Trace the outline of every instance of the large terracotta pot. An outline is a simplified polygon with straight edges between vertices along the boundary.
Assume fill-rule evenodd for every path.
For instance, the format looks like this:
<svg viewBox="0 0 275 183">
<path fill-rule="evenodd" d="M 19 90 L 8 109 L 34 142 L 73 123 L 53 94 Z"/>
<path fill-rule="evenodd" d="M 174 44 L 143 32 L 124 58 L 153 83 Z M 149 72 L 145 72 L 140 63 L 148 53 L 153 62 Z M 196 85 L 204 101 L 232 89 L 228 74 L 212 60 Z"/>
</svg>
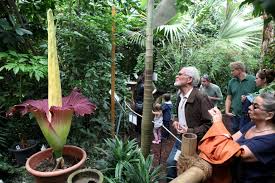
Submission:
<svg viewBox="0 0 275 183">
<path fill-rule="evenodd" d="M 63 170 L 59 170 L 52 172 L 42 172 L 35 170 L 38 164 L 44 160 L 52 156 L 52 149 L 50 148 L 43 151 L 41 151 L 33 155 L 28 159 L 26 163 L 26 167 L 27 171 L 33 175 L 36 183 L 65 183 L 69 175 L 76 170 L 82 168 L 84 165 L 87 156 L 85 151 L 78 147 L 69 145 L 65 145 L 63 151 L 63 155 L 65 155 L 73 157 L 76 159 L 80 160 L 77 164 L 73 165 L 73 166 Z"/>
</svg>

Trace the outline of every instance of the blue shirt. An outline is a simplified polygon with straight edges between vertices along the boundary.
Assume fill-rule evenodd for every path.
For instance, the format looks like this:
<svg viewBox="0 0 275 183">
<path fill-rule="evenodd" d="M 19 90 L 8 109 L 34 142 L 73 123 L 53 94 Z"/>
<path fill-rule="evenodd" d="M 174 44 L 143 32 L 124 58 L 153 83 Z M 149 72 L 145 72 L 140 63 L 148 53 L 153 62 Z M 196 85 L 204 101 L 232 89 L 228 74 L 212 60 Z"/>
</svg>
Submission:
<svg viewBox="0 0 275 183">
<path fill-rule="evenodd" d="M 246 145 L 254 155 L 257 159 L 259 161 L 253 162 L 246 162 L 242 161 L 240 164 L 241 168 L 240 169 L 240 183 L 274 183 L 275 181 L 274 176 L 275 178 L 275 134 L 269 134 L 260 136 L 256 136 L 252 138 L 248 139 L 245 138 L 245 134 L 250 128 L 254 126 L 254 124 L 250 122 L 246 125 L 240 130 L 243 135 L 236 141 L 241 145 Z"/>
<path fill-rule="evenodd" d="M 162 104 L 163 121 L 166 121 L 170 122 L 171 120 L 171 113 L 173 106 L 171 102 L 172 101 L 169 101 Z"/>
</svg>

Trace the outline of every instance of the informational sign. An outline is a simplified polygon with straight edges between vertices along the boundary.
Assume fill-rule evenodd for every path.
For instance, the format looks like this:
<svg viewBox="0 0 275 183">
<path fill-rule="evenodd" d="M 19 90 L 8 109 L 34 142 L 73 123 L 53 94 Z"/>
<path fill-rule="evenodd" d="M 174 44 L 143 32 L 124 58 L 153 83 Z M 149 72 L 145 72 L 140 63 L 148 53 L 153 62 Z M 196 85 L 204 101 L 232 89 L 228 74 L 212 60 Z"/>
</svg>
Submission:
<svg viewBox="0 0 275 183">
<path fill-rule="evenodd" d="M 158 74 L 155 72 L 153 72 L 152 79 L 153 81 L 157 81 L 158 79 Z"/>
<path fill-rule="evenodd" d="M 129 112 L 129 122 L 134 123 L 132 124 L 137 125 L 137 115 L 131 112 Z"/>
<path fill-rule="evenodd" d="M 119 100 L 121 100 L 119 96 L 115 93 L 114 96 L 116 101 L 119 102 L 121 101 Z M 111 90 L 109 90 L 109 94 L 111 95 Z"/>
<path fill-rule="evenodd" d="M 174 158 L 175 161 L 178 161 L 179 157 L 181 153 L 181 151 L 179 150 L 177 150 L 175 155 Z"/>
</svg>

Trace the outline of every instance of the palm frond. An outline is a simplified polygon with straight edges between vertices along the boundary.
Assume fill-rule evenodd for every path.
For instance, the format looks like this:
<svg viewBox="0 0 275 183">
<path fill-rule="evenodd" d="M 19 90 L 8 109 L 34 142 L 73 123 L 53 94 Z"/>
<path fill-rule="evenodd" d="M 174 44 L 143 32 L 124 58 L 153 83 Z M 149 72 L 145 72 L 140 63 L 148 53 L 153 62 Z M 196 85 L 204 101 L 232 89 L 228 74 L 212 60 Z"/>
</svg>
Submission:
<svg viewBox="0 0 275 183">
<path fill-rule="evenodd" d="M 177 16 L 173 19 L 166 25 L 159 26 L 156 31 L 160 33 L 163 32 L 163 34 L 169 42 L 173 43 L 172 44 L 176 42 L 181 42 L 183 38 L 187 37 L 194 33 L 195 32 L 195 28 L 194 19 L 193 19 L 187 14 L 181 15 L 183 14 L 177 14 Z"/>
<path fill-rule="evenodd" d="M 133 44 L 136 44 L 140 46 L 141 47 L 145 47 L 145 32 L 143 31 L 132 31 L 128 30 L 126 33 L 128 36 L 130 40 Z"/>
<path fill-rule="evenodd" d="M 248 49 L 252 46 L 254 46 L 258 44 L 256 43 L 260 43 L 260 36 L 263 26 L 263 22 L 260 17 L 258 18 L 250 19 L 246 19 L 240 10 L 236 10 L 228 16 L 224 23 L 220 32 L 217 39 L 225 41 L 231 44 L 231 46 L 235 47 L 239 49 Z"/>
</svg>

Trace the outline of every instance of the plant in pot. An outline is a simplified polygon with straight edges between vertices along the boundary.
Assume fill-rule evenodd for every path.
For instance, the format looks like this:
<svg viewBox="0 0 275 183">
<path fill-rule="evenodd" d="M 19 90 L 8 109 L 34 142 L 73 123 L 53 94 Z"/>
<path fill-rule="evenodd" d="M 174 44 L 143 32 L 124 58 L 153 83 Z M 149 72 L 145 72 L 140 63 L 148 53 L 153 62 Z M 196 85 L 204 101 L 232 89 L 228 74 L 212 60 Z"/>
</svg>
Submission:
<svg viewBox="0 0 275 183">
<path fill-rule="evenodd" d="M 22 115 L 31 112 L 34 116 L 44 136 L 51 148 L 37 153 L 31 156 L 26 163 L 26 169 L 34 176 L 37 183 L 47 183 L 56 182 L 61 183 L 66 181 L 69 174 L 83 166 L 87 156 L 84 150 L 78 147 L 69 145 L 65 145 L 70 129 L 73 114 L 84 116 L 84 115 L 93 113 L 96 107 L 76 89 L 73 90 L 69 96 L 62 98 L 61 90 L 60 75 L 57 56 L 56 39 L 56 30 L 52 10 L 48 10 L 47 14 L 48 24 L 48 99 L 38 100 L 29 100 L 21 104 L 13 106 L 7 114 L 12 115 L 16 111 L 20 111 Z"/>
<path fill-rule="evenodd" d="M 8 150 L 13 154 L 17 164 L 20 166 L 25 165 L 27 158 L 34 154 L 35 153 L 39 151 L 38 141 L 31 139 L 27 140 L 26 136 L 22 134 L 19 134 L 20 138 L 20 142 L 17 142 L 12 145 Z"/>
</svg>

